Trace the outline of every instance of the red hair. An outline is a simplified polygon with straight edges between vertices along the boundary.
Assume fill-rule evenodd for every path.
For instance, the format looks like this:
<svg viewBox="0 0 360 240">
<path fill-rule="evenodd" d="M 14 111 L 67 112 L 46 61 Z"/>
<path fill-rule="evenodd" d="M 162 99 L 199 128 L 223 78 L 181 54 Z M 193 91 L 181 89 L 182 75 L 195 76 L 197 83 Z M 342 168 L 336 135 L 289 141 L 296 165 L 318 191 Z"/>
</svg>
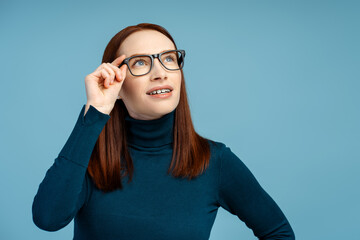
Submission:
<svg viewBox="0 0 360 240">
<path fill-rule="evenodd" d="M 127 147 L 125 123 L 126 108 L 122 100 L 118 98 L 110 115 L 111 117 L 100 134 L 93 150 L 87 170 L 89 174 L 92 178 L 96 186 L 104 192 L 108 192 L 118 189 L 122 189 L 122 184 L 121 179 L 127 175 L 129 176 L 128 182 L 132 181 L 134 166 Z M 190 180 L 204 172 L 209 165 L 210 155 L 210 146 L 207 139 L 202 137 L 196 133 L 191 118 L 190 109 L 188 103 L 183 71 L 181 68 L 181 79 L 180 99 L 175 111 L 173 149 L 172 161 L 167 173 L 171 172 L 174 177 L 186 177 Z M 102 60 L 102 63 L 111 62 L 117 57 L 117 51 L 124 40 L 131 34 L 138 31 L 147 30 L 154 30 L 163 34 L 172 41 L 177 49 L 175 42 L 172 37 L 166 29 L 158 25 L 147 23 L 140 24 L 126 27 L 115 35 L 106 46 Z"/>
</svg>

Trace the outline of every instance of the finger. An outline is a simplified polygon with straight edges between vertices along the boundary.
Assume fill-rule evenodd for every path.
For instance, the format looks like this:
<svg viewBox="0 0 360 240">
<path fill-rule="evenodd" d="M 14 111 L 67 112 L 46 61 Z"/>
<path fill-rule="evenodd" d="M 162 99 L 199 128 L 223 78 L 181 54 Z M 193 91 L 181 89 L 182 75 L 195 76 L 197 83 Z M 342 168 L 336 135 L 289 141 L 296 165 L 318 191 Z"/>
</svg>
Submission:
<svg viewBox="0 0 360 240">
<path fill-rule="evenodd" d="M 125 79 L 127 74 L 127 70 L 128 68 L 126 64 L 125 64 L 120 68 L 123 79 Z"/>
<path fill-rule="evenodd" d="M 116 80 L 120 82 L 122 80 L 123 80 L 121 72 L 121 70 L 115 66 L 109 63 L 106 64 L 114 71 L 116 76 Z"/>
<path fill-rule="evenodd" d="M 125 55 L 120 55 L 122 56 L 117 57 L 111 64 L 118 67 L 123 61 L 126 57 Z"/>
<path fill-rule="evenodd" d="M 123 71 L 127 71 L 125 70 L 129 67 L 125 64 L 123 66 L 122 65 L 120 69 Z"/>
<path fill-rule="evenodd" d="M 102 79 L 101 78 L 105 79 L 103 76 L 101 70 L 102 72 L 103 68 L 99 69 L 98 69 L 93 72 L 94 73 L 88 74 L 97 78 L 97 82 L 100 83 L 101 83 Z"/>
<path fill-rule="evenodd" d="M 102 64 L 98 66 L 98 68 L 94 71 L 99 71 L 104 68 L 102 67 L 107 63 L 102 63 Z"/>
<path fill-rule="evenodd" d="M 120 69 L 121 75 L 123 78 L 124 80 L 126 77 L 126 75 L 128 67 L 125 63 L 124 65 L 122 65 Z"/>
<path fill-rule="evenodd" d="M 102 77 L 104 80 L 103 85 L 108 88 L 109 86 L 109 80 L 108 80 L 110 76 L 109 76 L 108 72 L 104 69 L 103 69 L 101 70 L 100 70 Z"/>
<path fill-rule="evenodd" d="M 110 77 L 109 78 L 109 84 L 112 84 L 114 80 L 115 76 L 115 72 L 111 69 L 112 68 L 107 65 L 109 64 L 105 64 L 104 67 L 104 69 L 108 72 Z"/>
</svg>

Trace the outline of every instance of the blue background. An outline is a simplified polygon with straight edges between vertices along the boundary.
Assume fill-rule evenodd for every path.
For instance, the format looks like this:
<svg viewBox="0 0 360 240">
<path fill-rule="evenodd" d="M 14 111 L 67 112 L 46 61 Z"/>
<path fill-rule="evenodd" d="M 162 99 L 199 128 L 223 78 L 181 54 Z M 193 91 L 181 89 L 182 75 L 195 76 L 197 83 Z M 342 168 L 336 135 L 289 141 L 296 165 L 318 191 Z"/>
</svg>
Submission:
<svg viewBox="0 0 360 240">
<path fill-rule="evenodd" d="M 111 37 L 125 27 L 143 22 L 160 24 L 169 30 L 179 47 L 187 51 L 184 71 L 194 125 L 199 134 L 214 140 L 224 142 L 249 168 L 263 187 L 279 205 L 292 225 L 297 239 L 354 239 L 359 236 L 360 211 L 359 174 L 360 141 L 359 80 L 360 5 L 358 1 L 198 1 L 84 1 L 72 2 L 0 1 L 0 48 L 1 87 L 0 102 L 1 106 L 0 239 L 73 239 L 73 222 L 57 232 L 48 232 L 38 229 L 32 221 L 31 205 L 39 185 L 71 133 L 82 106 L 86 101 L 84 78 L 100 65 L 103 52 Z M 235 216 L 220 208 L 211 233 L 210 240 L 231 239 L 256 239 L 251 230 Z"/>
</svg>

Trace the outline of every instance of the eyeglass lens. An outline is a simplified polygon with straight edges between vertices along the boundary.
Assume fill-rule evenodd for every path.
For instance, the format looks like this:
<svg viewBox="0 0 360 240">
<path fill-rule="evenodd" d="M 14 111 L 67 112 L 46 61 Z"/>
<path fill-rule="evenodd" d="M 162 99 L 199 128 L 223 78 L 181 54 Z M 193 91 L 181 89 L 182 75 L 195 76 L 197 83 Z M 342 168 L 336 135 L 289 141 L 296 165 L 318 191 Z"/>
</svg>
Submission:
<svg viewBox="0 0 360 240">
<path fill-rule="evenodd" d="M 131 58 L 129 61 L 130 71 L 131 69 L 132 74 L 137 75 L 142 75 L 147 73 L 150 72 L 151 68 L 151 58 L 147 56 L 139 56 L 137 57 Z M 181 57 L 181 52 L 179 51 L 171 51 L 169 52 L 163 53 L 161 56 L 161 62 L 163 66 L 169 70 L 177 70 L 181 68 L 179 64 L 179 60 Z"/>
</svg>

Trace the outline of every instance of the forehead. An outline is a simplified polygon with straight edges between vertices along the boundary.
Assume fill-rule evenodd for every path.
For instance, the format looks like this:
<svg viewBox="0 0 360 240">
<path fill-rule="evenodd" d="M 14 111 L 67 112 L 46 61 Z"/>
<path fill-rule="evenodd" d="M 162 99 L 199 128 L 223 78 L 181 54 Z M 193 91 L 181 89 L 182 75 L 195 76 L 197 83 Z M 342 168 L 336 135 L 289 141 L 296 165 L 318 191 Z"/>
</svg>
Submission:
<svg viewBox="0 0 360 240">
<path fill-rule="evenodd" d="M 157 31 L 153 30 L 143 30 L 131 34 L 124 40 L 117 52 L 117 56 L 124 54 L 128 57 L 134 54 L 152 54 L 161 52 L 165 50 L 175 49 L 173 42 L 167 37 L 163 34 Z"/>
</svg>

